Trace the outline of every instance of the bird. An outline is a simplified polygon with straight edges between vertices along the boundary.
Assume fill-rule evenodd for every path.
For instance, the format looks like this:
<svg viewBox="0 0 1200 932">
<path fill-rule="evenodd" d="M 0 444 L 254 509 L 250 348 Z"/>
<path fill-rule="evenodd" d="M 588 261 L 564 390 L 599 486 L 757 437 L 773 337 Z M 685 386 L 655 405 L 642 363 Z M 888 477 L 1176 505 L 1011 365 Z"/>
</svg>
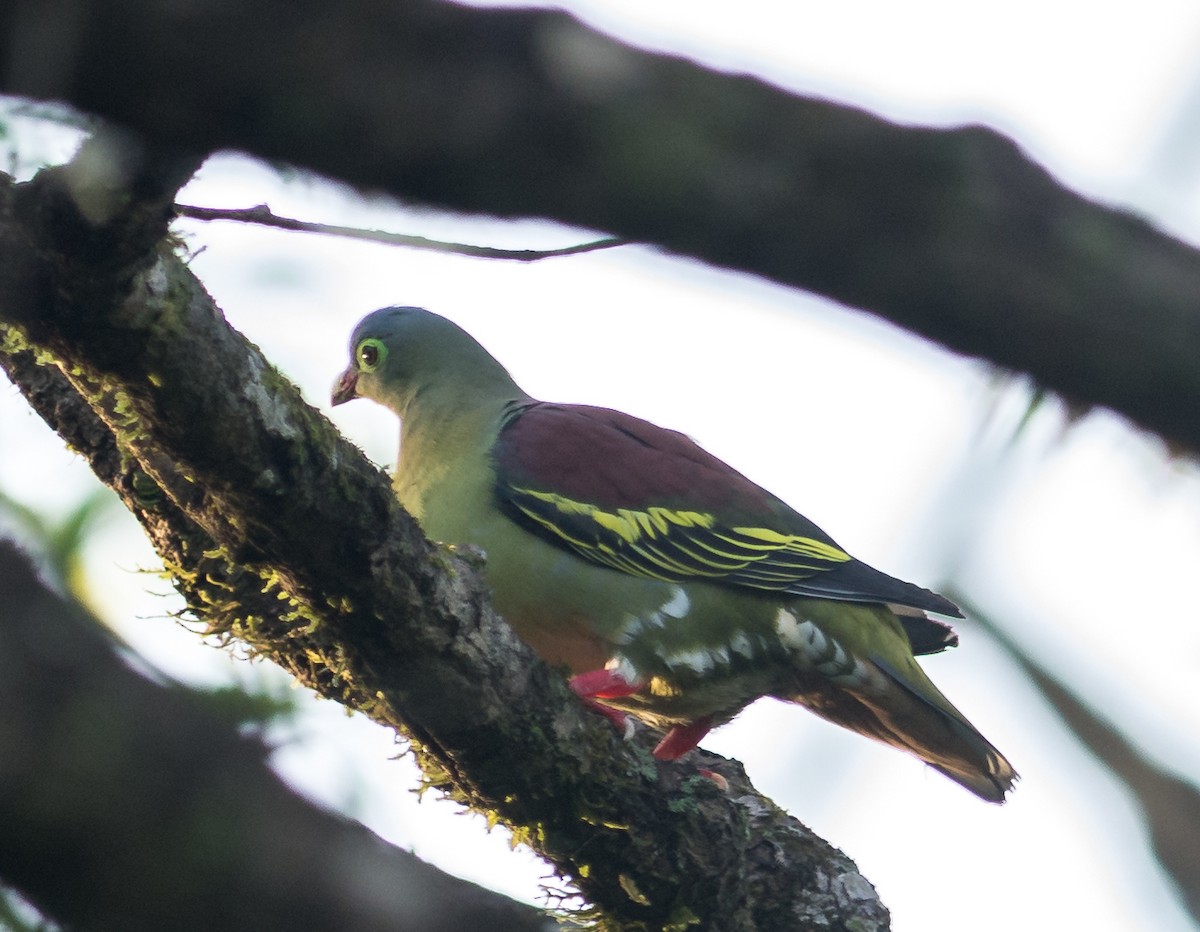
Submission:
<svg viewBox="0 0 1200 932">
<path fill-rule="evenodd" d="M 520 388 L 502 364 L 458 324 L 423 308 L 393 305 L 364 316 L 350 336 L 350 363 L 335 382 L 330 403 L 336 406 L 362 396 L 384 406 L 399 416 L 402 436 L 392 484 L 400 502 L 432 540 L 482 549 L 492 605 L 545 662 L 565 670 L 570 687 L 590 706 L 621 726 L 628 715 L 665 733 L 652 755 L 663 762 L 679 758 L 757 699 L 768 696 L 799 705 L 838 725 L 908 752 L 986 801 L 1002 803 L 1018 776 L 1010 763 L 935 686 L 915 659 L 958 644 L 950 625 L 927 614 L 963 617 L 955 604 L 928 589 L 894 578 L 854 558 L 810 520 L 681 433 L 606 407 L 538 401 Z"/>
</svg>

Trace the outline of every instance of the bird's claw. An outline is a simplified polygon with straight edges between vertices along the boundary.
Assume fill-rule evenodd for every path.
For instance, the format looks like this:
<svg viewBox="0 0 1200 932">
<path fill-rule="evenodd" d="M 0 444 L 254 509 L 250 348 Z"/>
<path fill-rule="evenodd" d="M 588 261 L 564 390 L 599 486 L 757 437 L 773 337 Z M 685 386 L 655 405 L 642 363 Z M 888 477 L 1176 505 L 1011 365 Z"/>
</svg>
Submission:
<svg viewBox="0 0 1200 932">
<path fill-rule="evenodd" d="M 601 698 L 617 698 L 634 694 L 642 688 L 642 683 L 631 683 L 614 670 L 602 669 L 577 675 L 571 678 L 568 685 L 581 699 L 586 706 L 609 720 L 622 735 L 623 740 L 629 741 L 635 733 L 635 727 L 632 720 L 627 714 L 600 701 Z"/>
<path fill-rule="evenodd" d="M 627 741 L 631 739 L 635 731 L 633 722 L 627 714 L 588 696 L 581 696 L 581 699 L 586 706 L 604 717 L 622 734 L 623 740 Z"/>
</svg>

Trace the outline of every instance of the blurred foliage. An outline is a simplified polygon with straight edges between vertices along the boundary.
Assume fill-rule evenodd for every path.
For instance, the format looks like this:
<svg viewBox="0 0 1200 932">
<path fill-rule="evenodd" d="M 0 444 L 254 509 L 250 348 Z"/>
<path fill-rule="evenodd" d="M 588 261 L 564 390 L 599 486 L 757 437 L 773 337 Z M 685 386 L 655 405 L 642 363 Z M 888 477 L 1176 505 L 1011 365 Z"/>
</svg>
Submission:
<svg viewBox="0 0 1200 932">
<path fill-rule="evenodd" d="M 124 511 L 115 493 L 103 486 L 97 486 L 78 506 L 59 522 L 55 522 L 0 490 L 0 521 L 13 526 L 27 549 L 31 547 L 41 559 L 43 572 L 48 574 L 53 585 L 85 604 L 89 604 L 83 561 L 83 546 L 87 536 L 107 514 Z"/>
<path fill-rule="evenodd" d="M 0 885 L 0 932 L 57 932 L 62 928 L 44 917 L 22 897 L 15 891 Z"/>
<path fill-rule="evenodd" d="M 1063 439 L 1071 428 L 1084 419 L 1094 408 L 1090 405 L 1074 403 L 1060 393 L 1054 392 L 1026 374 L 989 367 L 989 385 L 984 408 L 978 420 L 981 432 L 996 423 L 1006 423 L 1010 418 L 1002 418 L 1001 411 L 1015 396 L 1023 399 L 1023 408 L 997 453 L 1013 450 L 1029 435 L 1031 427 L 1040 417 L 1047 416 L 1060 420 L 1059 441 Z"/>
<path fill-rule="evenodd" d="M 202 689 L 179 686 L 208 708 L 211 713 L 243 733 L 261 734 L 269 726 L 285 726 L 294 724 L 299 713 L 299 694 L 289 683 L 278 677 L 264 677 L 254 683 L 241 683 Z"/>
<path fill-rule="evenodd" d="M 52 586 L 81 603 L 90 606 L 84 559 L 86 540 L 107 516 L 126 513 L 119 499 L 108 487 L 98 486 L 61 520 L 56 521 L 0 490 L 0 527 L 7 525 L 13 529 L 23 548 L 37 556 L 43 575 Z M 238 683 L 208 688 L 183 685 L 156 670 L 129 645 L 121 641 L 118 649 L 140 669 L 153 671 L 154 677 L 165 685 L 186 691 L 218 717 L 244 733 L 261 736 L 269 726 L 285 726 L 293 723 L 298 713 L 298 696 L 287 681 L 277 677 L 259 676 Z M 0 912 L 0 932 L 4 932 L 5 913 Z M 107 634 L 116 641 L 118 636 L 110 630 Z"/>
<path fill-rule="evenodd" d="M 967 615 L 981 625 L 1024 671 L 1066 727 L 1123 784 L 1135 799 L 1155 857 L 1176 886 L 1182 903 L 1196 922 L 1200 925 L 1200 788 L 1163 768 L 1150 759 L 1114 726 L 1092 710 L 1008 635 L 1004 626 L 990 618 L 960 592 L 946 592 L 948 596 L 958 603 Z"/>
</svg>

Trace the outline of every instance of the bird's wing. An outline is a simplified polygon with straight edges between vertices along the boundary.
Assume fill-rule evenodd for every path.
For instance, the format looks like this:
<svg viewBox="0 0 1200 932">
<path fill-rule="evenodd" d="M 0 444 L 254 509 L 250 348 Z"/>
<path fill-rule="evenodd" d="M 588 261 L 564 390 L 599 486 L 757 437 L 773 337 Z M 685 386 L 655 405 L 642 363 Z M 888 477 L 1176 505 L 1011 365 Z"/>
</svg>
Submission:
<svg viewBox="0 0 1200 932">
<path fill-rule="evenodd" d="M 522 527 L 590 561 L 630 574 L 673 581 L 703 580 L 764 591 L 849 601 L 894 603 L 951 615 L 960 615 L 951 602 L 927 590 L 886 575 L 852 558 L 815 524 L 680 433 L 664 429 L 626 414 L 598 407 L 527 402 L 514 405 L 504 419 L 493 453 L 499 507 Z"/>
</svg>

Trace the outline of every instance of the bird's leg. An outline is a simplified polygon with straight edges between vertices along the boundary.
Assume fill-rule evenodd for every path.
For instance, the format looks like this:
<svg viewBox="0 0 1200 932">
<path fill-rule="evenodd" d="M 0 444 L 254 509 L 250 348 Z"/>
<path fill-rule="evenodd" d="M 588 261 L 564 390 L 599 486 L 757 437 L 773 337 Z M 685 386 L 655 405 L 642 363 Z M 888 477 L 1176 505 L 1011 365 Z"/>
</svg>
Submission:
<svg viewBox="0 0 1200 932">
<path fill-rule="evenodd" d="M 711 729 L 713 724 L 711 716 L 704 716 L 690 723 L 674 726 L 654 749 L 653 756 L 659 760 L 674 760 L 696 747 Z"/>
<path fill-rule="evenodd" d="M 644 682 L 631 682 L 622 675 L 617 668 L 606 668 L 575 675 L 569 682 L 569 686 L 587 706 L 610 720 L 618 730 L 622 732 L 627 740 L 633 733 L 632 724 L 625 713 L 599 701 L 606 698 L 618 698 L 635 694 L 643 688 Z M 653 755 L 656 759 L 665 761 L 674 760 L 696 747 L 711 729 L 713 724 L 711 716 L 704 716 L 690 723 L 674 726 L 654 749 Z"/>
<path fill-rule="evenodd" d="M 644 684 L 640 683 L 632 683 L 615 670 L 605 668 L 577 675 L 571 678 L 568 685 L 581 699 L 586 706 L 607 718 L 622 734 L 627 741 L 633 735 L 632 723 L 624 712 L 607 705 L 598 700 L 606 698 L 617 698 L 634 694 L 640 690 Z"/>
</svg>

